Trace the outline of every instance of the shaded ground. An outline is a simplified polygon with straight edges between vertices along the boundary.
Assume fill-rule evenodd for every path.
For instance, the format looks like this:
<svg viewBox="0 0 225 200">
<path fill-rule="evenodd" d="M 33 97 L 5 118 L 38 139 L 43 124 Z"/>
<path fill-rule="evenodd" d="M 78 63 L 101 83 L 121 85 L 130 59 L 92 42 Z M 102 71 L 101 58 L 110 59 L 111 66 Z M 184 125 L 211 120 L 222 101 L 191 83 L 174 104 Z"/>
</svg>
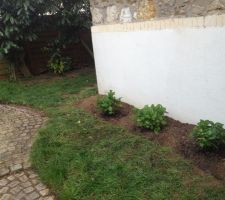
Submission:
<svg viewBox="0 0 225 200">
<path fill-rule="evenodd" d="M 197 167 L 204 171 L 204 173 L 211 174 L 217 178 L 225 183 L 225 149 L 219 151 L 215 153 L 209 153 L 201 151 L 195 144 L 195 142 L 190 138 L 190 134 L 194 126 L 189 124 L 182 123 L 178 121 L 168 118 L 168 125 L 162 130 L 160 134 L 155 134 L 152 132 L 138 128 L 136 127 L 134 118 L 133 107 L 127 104 L 123 104 L 123 106 L 120 112 L 117 116 L 113 117 L 108 117 L 104 116 L 96 109 L 96 104 L 97 96 L 92 96 L 87 98 L 76 104 L 76 106 L 83 109 L 88 112 L 89 112 L 102 119 L 111 123 L 119 125 L 127 128 L 131 131 L 135 132 L 138 134 L 143 135 L 151 140 L 159 143 L 159 144 L 171 147 L 177 152 L 181 154 L 186 158 L 190 159 Z"/>
</svg>

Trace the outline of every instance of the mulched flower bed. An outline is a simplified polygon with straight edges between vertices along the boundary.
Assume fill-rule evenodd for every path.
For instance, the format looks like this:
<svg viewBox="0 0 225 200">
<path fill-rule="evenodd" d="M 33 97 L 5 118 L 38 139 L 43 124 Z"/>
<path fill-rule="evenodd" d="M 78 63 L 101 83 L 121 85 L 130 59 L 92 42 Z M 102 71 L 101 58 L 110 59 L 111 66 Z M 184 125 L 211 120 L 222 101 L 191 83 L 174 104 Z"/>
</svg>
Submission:
<svg viewBox="0 0 225 200">
<path fill-rule="evenodd" d="M 180 154 L 187 159 L 191 160 L 194 165 L 202 170 L 206 173 L 212 175 L 225 183 L 225 149 L 213 153 L 201 151 L 196 145 L 194 140 L 190 136 L 191 131 L 194 127 L 194 125 L 183 123 L 168 117 L 168 123 L 158 135 L 150 131 L 141 129 L 136 126 L 134 118 L 133 107 L 127 104 L 123 103 L 122 107 L 120 111 L 116 116 L 110 117 L 105 116 L 101 114 L 98 110 L 96 106 L 97 96 L 92 96 L 85 99 L 76 104 L 76 107 L 83 109 L 88 112 L 106 121 L 120 126 L 125 127 L 129 130 L 137 134 L 142 135 L 151 140 L 157 142 L 162 145 L 172 147 L 176 152 Z"/>
</svg>

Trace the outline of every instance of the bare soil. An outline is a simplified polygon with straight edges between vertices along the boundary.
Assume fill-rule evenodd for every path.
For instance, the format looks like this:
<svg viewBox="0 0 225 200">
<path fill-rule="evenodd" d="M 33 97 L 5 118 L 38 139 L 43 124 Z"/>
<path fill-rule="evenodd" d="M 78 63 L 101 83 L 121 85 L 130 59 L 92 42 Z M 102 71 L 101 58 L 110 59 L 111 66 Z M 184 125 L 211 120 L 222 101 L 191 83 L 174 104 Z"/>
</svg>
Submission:
<svg viewBox="0 0 225 200">
<path fill-rule="evenodd" d="M 127 104 L 123 103 L 122 107 L 119 113 L 115 116 L 111 117 L 105 116 L 100 113 L 96 107 L 97 96 L 92 96 L 85 99 L 76 104 L 75 106 L 84 110 L 106 121 L 126 128 L 131 131 L 143 136 L 164 146 L 168 146 L 170 147 L 187 159 L 191 160 L 194 165 L 205 173 L 212 175 L 219 180 L 225 183 L 225 149 L 223 149 L 213 153 L 209 152 L 205 152 L 200 149 L 196 145 L 194 140 L 190 136 L 191 131 L 194 127 L 194 125 L 183 123 L 168 117 L 168 123 L 159 134 L 155 134 L 155 133 L 148 130 L 144 130 L 137 127 L 135 124 L 134 112 L 133 111 L 134 107 Z"/>
</svg>

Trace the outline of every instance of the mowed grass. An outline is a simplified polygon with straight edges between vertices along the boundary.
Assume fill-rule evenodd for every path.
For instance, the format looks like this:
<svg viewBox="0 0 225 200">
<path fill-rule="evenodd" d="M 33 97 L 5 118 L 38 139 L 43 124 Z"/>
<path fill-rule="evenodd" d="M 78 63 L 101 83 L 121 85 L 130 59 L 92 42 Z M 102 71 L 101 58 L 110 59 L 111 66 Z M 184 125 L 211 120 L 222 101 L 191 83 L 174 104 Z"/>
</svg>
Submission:
<svg viewBox="0 0 225 200">
<path fill-rule="evenodd" d="M 74 103 L 82 98 L 96 93 L 94 72 L 92 71 L 86 71 L 73 78 L 62 78 L 59 80 L 50 80 L 42 83 L 22 81 L 19 83 L 12 83 L 5 81 L 0 81 L 0 102 L 27 105 L 40 109 L 45 112 L 49 119 L 45 127 L 39 131 L 39 135 L 34 145 L 31 157 L 33 166 L 37 171 L 43 181 L 51 187 L 61 200 L 175 200 L 196 200 L 200 199 L 205 200 L 225 200 L 225 190 L 223 185 L 218 183 L 211 177 L 205 177 L 197 175 L 191 165 L 186 161 L 175 154 L 169 149 L 164 148 L 142 137 L 129 132 L 120 127 L 114 126 L 97 119 L 81 110 L 75 108 Z"/>
<path fill-rule="evenodd" d="M 27 105 L 35 107 L 35 108 L 44 109 L 52 107 L 56 107 L 62 105 L 74 94 L 78 93 L 87 86 L 93 85 L 97 81 L 93 73 L 95 72 L 88 70 L 84 72 L 80 72 L 79 75 L 72 78 L 60 77 L 62 78 L 46 81 L 46 80 L 41 83 L 39 79 L 32 82 L 30 80 L 15 82 L 4 81 L 0 81 L 0 103 L 3 102 L 23 105 Z"/>
</svg>

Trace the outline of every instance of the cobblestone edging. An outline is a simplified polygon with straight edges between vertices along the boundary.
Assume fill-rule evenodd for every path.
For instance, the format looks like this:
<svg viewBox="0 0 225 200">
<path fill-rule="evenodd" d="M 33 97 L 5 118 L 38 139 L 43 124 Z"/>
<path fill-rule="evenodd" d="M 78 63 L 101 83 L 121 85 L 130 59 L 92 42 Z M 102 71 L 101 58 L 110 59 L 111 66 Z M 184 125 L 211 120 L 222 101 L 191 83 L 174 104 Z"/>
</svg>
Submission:
<svg viewBox="0 0 225 200">
<path fill-rule="evenodd" d="M 139 31 L 156 30 L 167 29 L 188 28 L 195 28 L 216 27 L 224 27 L 225 25 L 225 15 L 210 15 L 212 16 L 200 17 L 180 18 L 176 18 L 157 20 L 153 20 L 142 22 L 131 23 L 121 24 L 105 25 L 101 25 L 93 26 L 92 28 L 92 32 L 120 32 Z"/>
<path fill-rule="evenodd" d="M 43 184 L 41 182 L 38 177 L 30 168 L 29 156 L 33 142 L 37 133 L 37 130 L 43 125 L 46 120 L 46 118 L 39 113 L 27 108 L 20 107 L 8 105 L 0 105 L 0 200 L 54 200 L 55 198 L 50 192 L 48 188 Z"/>
<path fill-rule="evenodd" d="M 55 196 L 51 195 L 50 190 L 45 186 L 47 185 L 42 184 L 38 177 L 33 171 L 29 170 L 25 170 L 25 171 L 20 172 L 10 175 L 4 177 L 0 179 L 0 199 L 3 200 L 55 200 Z"/>
<path fill-rule="evenodd" d="M 36 135 L 38 129 L 42 126 L 46 119 L 40 115 L 40 113 L 35 112 L 30 109 L 25 108 L 21 108 L 14 106 L 4 105 L 0 105 L 0 177 L 5 175 L 19 170 L 28 168 L 30 167 L 29 156 L 33 141 Z"/>
</svg>

